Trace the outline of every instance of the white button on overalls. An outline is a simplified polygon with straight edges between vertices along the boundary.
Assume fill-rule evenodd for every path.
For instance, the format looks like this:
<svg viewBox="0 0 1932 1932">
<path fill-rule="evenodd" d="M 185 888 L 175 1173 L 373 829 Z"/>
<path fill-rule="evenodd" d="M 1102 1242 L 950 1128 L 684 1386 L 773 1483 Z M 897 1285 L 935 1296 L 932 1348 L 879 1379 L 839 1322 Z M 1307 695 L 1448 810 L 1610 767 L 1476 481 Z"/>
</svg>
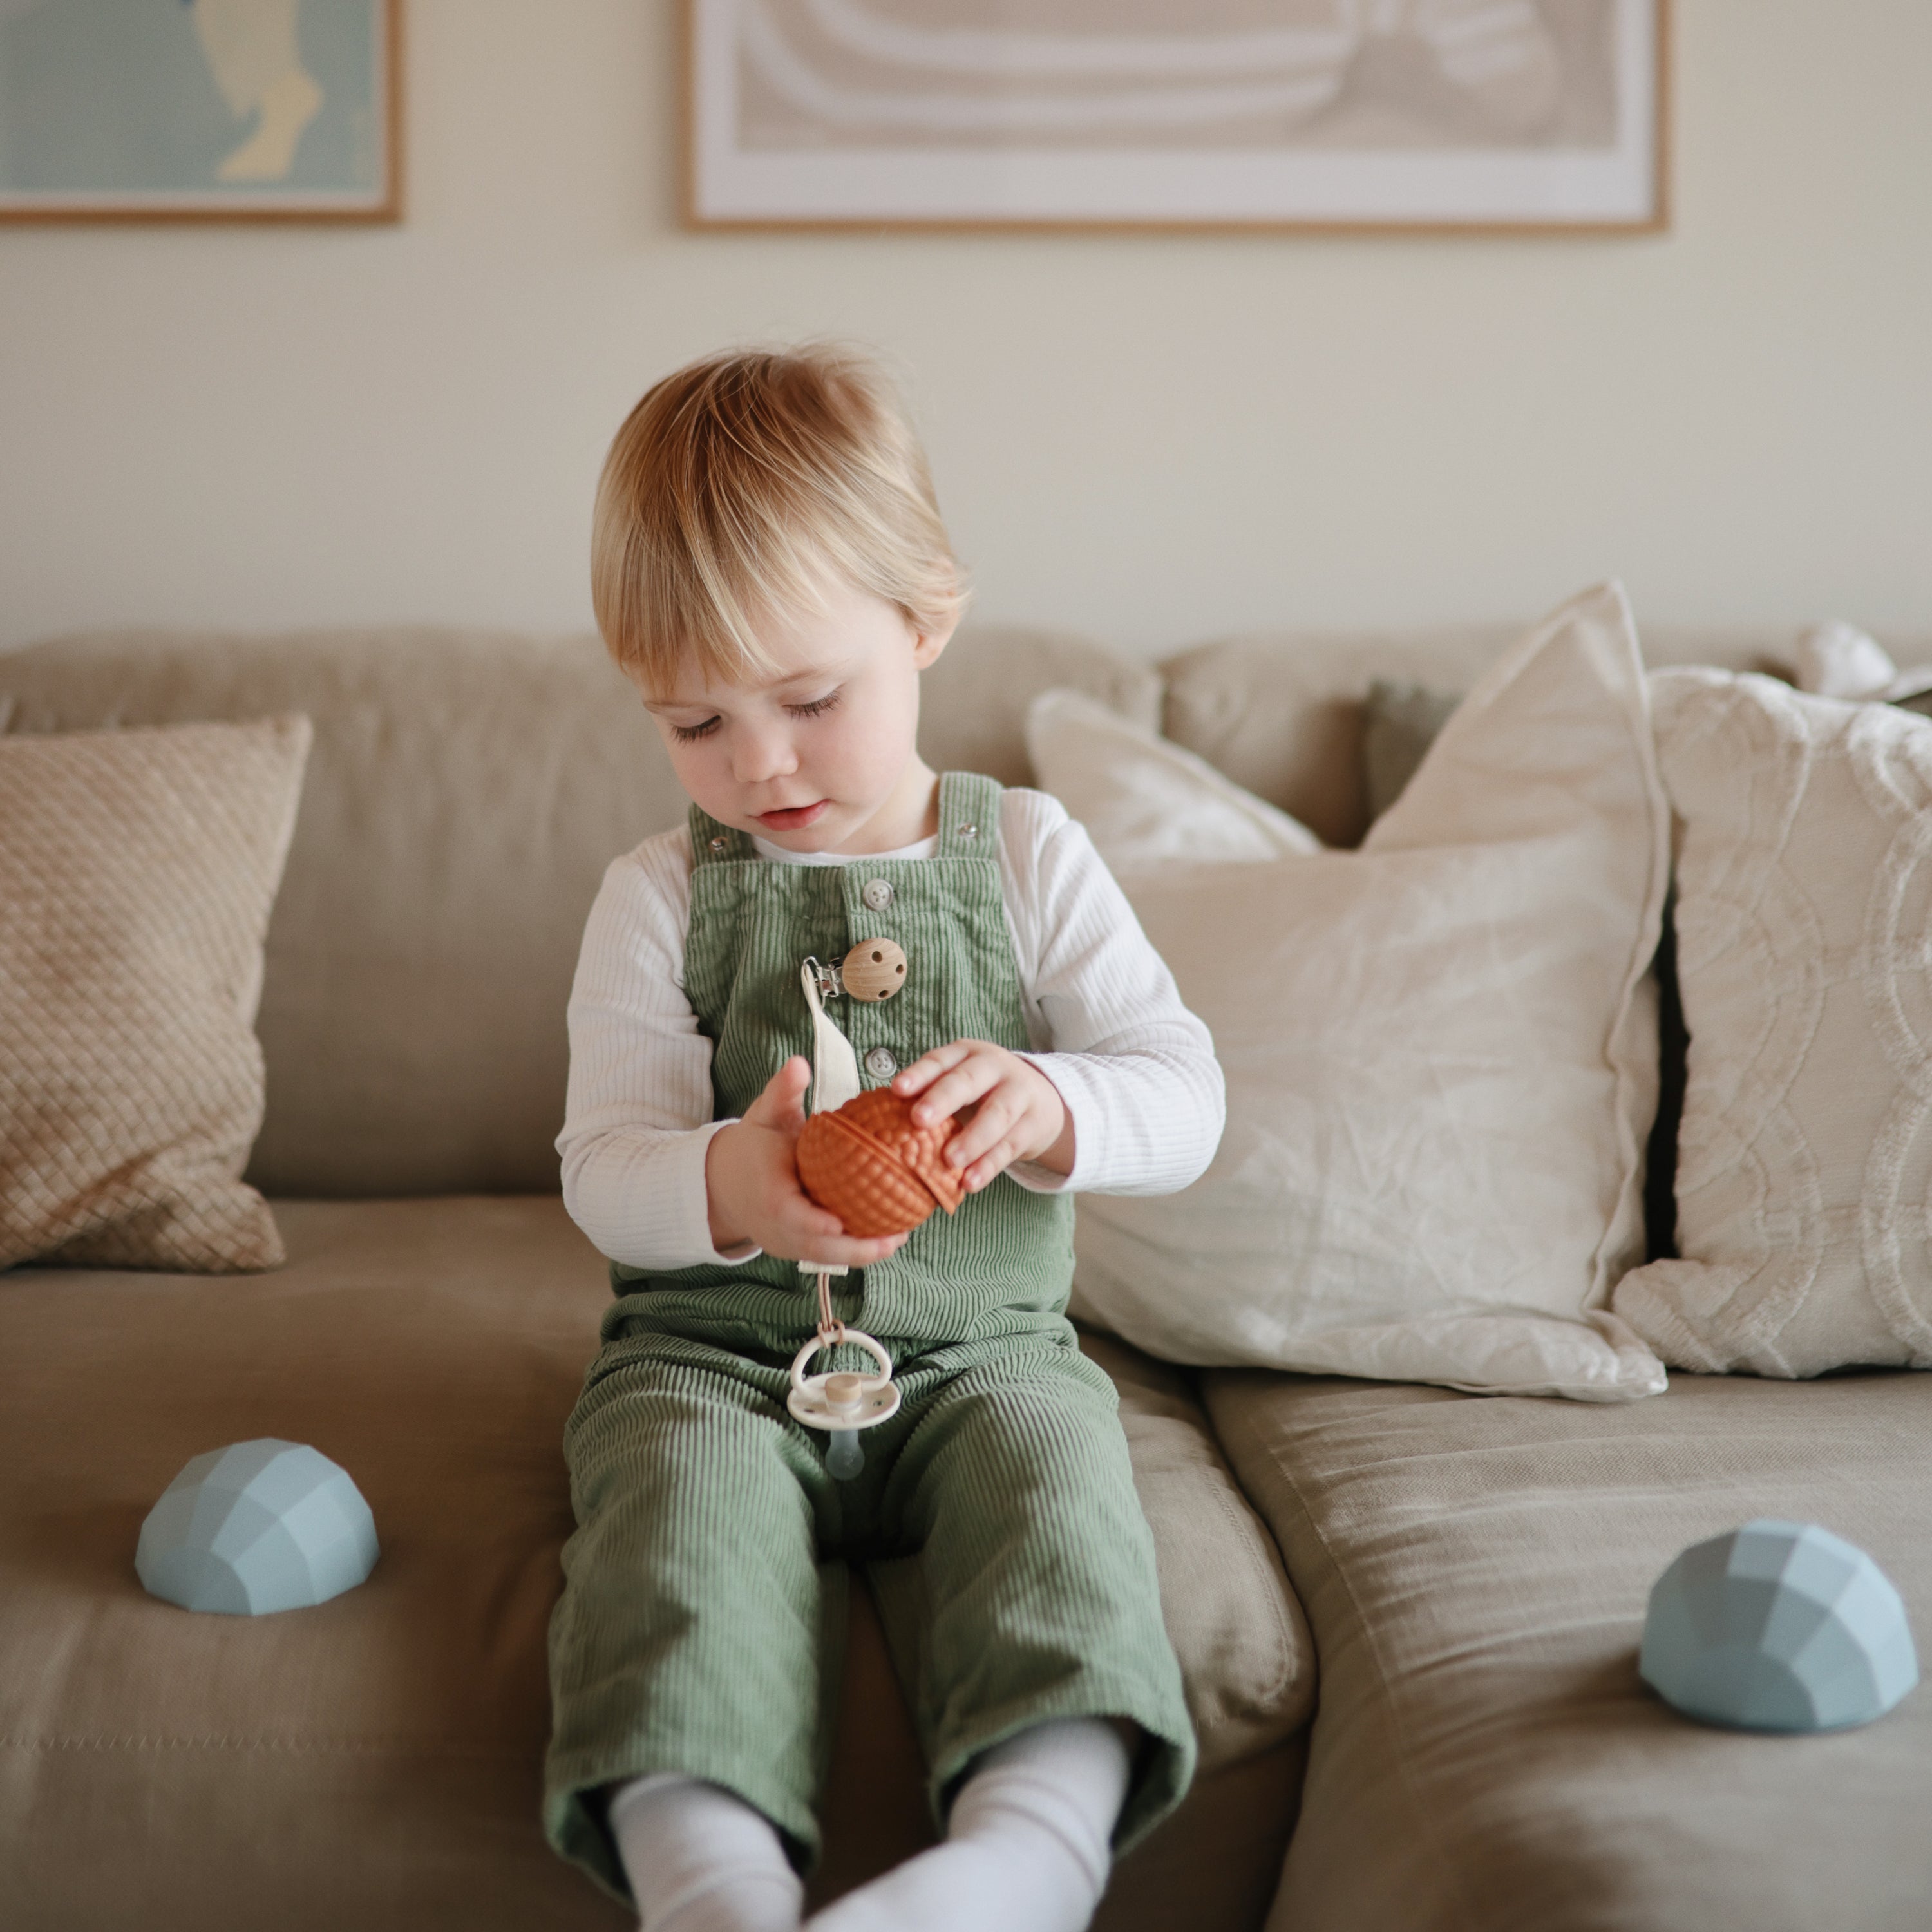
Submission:
<svg viewBox="0 0 1932 1932">
<path fill-rule="evenodd" d="M 882 878 L 875 878 L 867 882 L 862 889 L 861 898 L 868 909 L 876 912 L 886 910 L 892 903 L 895 897 L 895 890 L 890 882 Z"/>
<path fill-rule="evenodd" d="M 866 1072 L 878 1081 L 889 1080 L 898 1070 L 898 1061 L 890 1050 L 883 1046 L 874 1046 L 866 1053 L 863 1062 Z"/>
</svg>

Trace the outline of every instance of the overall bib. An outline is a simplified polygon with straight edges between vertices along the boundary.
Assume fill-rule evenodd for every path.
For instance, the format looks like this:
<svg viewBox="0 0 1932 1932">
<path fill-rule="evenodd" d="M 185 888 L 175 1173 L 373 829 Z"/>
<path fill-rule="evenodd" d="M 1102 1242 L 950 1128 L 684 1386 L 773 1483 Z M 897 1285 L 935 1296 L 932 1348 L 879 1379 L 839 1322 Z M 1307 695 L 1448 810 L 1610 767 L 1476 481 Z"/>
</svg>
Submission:
<svg viewBox="0 0 1932 1932">
<path fill-rule="evenodd" d="M 1125 1717 L 1150 1738 L 1114 1835 L 1124 1850 L 1178 1803 L 1193 1770 L 1194 1741 L 1161 1615 L 1150 1535 L 1137 1501 L 1112 1383 L 1080 1353 L 1064 1312 L 1072 1274 L 1072 1201 L 1028 1192 L 1004 1174 L 950 1216 L 936 1211 L 891 1258 L 832 1281 L 836 1312 L 891 1351 L 903 1402 L 890 1420 L 863 1432 L 861 1474 L 839 1483 L 826 1472 L 828 1438 L 788 1414 L 789 1363 L 816 1324 L 814 1283 L 777 1257 L 654 1274 L 613 1264 L 614 1300 L 564 1440 L 578 1528 L 562 1553 L 567 1585 L 550 1625 L 554 1733 L 547 1763 L 544 1826 L 553 1844 L 622 1897 L 628 1893 L 608 1838 L 584 1801 L 596 1787 L 652 1772 L 675 1772 L 727 1787 L 768 1816 L 808 1868 L 819 1849 L 813 1804 L 827 1768 L 842 1657 L 847 1564 L 865 1567 L 927 1762 L 935 1818 L 974 1756 L 1022 1729 L 1054 1717 Z M 789 1055 L 812 1052 L 800 962 L 838 960 L 862 939 L 892 938 L 910 962 L 904 989 L 885 1003 L 832 1002 L 869 1087 L 955 1038 L 1029 1045 L 997 862 L 1000 788 L 988 778 L 944 776 L 935 856 L 820 866 L 760 861 L 747 837 L 692 809 L 694 856 L 685 989 L 712 1051 L 716 1118 L 741 1116 Z M 851 1348 L 821 1354 L 814 1366 L 874 1367 Z"/>
</svg>

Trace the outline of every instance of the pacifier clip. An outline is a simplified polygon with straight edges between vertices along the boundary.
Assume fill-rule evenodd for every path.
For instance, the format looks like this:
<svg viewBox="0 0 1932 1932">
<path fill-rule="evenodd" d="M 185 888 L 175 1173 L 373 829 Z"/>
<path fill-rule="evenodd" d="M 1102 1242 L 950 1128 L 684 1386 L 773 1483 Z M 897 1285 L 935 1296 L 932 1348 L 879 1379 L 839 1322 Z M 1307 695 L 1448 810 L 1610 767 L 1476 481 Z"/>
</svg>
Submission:
<svg viewBox="0 0 1932 1932">
<path fill-rule="evenodd" d="M 814 1334 L 800 1349 L 791 1364 L 788 1410 L 801 1424 L 830 1433 L 826 1470 L 837 1480 L 856 1478 L 864 1464 L 857 1432 L 886 1421 L 898 1412 L 902 1401 L 890 1354 L 874 1338 L 839 1321 L 832 1309 L 830 1280 L 849 1271 L 842 1265 L 801 1259 L 800 1273 L 815 1279 L 818 1314 Z M 812 1113 L 836 1110 L 861 1091 L 856 1056 L 849 1041 L 824 1009 L 824 999 L 845 991 L 840 970 L 808 957 L 801 967 L 801 980 L 813 1024 Z M 840 1370 L 808 1374 L 810 1363 L 821 1352 L 847 1343 L 866 1351 L 879 1366 L 876 1376 Z M 897 986 L 868 996 L 888 998 Z M 902 953 L 896 976 L 904 973 Z"/>
</svg>

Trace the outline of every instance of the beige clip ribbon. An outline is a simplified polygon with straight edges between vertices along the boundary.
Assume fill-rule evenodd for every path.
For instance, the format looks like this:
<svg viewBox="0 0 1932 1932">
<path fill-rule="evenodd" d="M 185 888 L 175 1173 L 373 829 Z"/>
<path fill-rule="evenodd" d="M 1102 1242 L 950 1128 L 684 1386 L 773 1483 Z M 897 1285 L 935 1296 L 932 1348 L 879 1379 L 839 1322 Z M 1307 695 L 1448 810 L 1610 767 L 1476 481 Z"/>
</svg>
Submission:
<svg viewBox="0 0 1932 1932">
<path fill-rule="evenodd" d="M 820 968 L 816 960 L 808 959 L 801 967 L 801 982 L 813 1021 L 813 1072 L 809 1111 L 814 1114 L 836 1109 L 860 1093 L 861 1082 L 855 1052 L 849 1041 L 824 1010 L 819 988 Z M 843 1275 L 849 1271 L 844 1266 L 802 1260 L 798 1264 L 801 1272 L 811 1276 Z"/>
</svg>

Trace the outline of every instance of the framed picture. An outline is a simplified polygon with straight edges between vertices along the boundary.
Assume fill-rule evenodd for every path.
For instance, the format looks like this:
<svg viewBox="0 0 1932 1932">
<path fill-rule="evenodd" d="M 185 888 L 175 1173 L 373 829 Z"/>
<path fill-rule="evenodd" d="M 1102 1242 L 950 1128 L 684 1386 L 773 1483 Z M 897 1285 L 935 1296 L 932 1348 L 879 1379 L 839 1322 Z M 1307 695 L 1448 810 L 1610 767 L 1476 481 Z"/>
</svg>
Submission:
<svg viewBox="0 0 1932 1932">
<path fill-rule="evenodd" d="M 698 226 L 1122 226 L 1522 230 L 1658 228 L 1665 221 L 1666 0 L 688 0 L 688 216 Z"/>
<path fill-rule="evenodd" d="M 0 221 L 155 220 L 394 222 L 401 216 L 401 0 L 0 0 Z"/>
</svg>

